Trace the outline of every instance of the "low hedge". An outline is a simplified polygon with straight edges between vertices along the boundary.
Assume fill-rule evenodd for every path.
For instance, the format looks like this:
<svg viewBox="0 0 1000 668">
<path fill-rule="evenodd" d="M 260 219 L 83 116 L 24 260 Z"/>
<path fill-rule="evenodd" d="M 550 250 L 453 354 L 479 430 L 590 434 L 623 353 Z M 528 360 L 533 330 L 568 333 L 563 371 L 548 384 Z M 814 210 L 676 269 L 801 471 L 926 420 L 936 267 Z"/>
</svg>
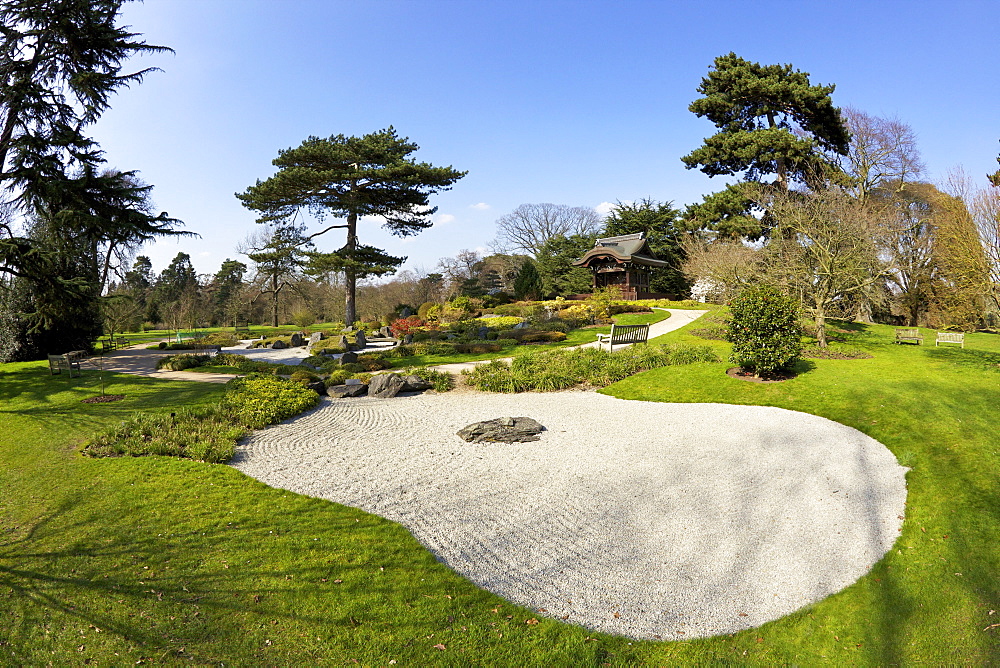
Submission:
<svg viewBox="0 0 1000 668">
<path fill-rule="evenodd" d="M 156 369 L 166 369 L 172 371 L 181 371 L 195 367 L 203 366 L 209 362 L 212 358 L 208 355 L 185 353 L 164 357 L 157 361 Z"/>
</svg>

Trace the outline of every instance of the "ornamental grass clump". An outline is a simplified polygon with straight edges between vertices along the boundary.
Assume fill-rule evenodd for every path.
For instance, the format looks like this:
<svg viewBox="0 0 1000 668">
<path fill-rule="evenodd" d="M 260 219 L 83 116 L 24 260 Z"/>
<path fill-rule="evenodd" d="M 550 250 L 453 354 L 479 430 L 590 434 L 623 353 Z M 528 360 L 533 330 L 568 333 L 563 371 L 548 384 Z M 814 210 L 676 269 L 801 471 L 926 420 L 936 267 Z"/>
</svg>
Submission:
<svg viewBox="0 0 1000 668">
<path fill-rule="evenodd" d="M 790 369 L 801 353 L 801 331 L 798 324 L 798 304 L 773 286 L 759 284 L 746 287 L 733 301 L 730 307 L 729 340 L 732 344 L 731 361 L 747 371 L 759 377 Z"/>
<path fill-rule="evenodd" d="M 172 414 L 162 413 L 137 413 L 97 435 L 84 446 L 83 454 L 94 457 L 161 455 L 188 458 L 211 463 L 223 462 L 232 458 L 237 441 L 247 433 L 243 426 L 233 423 L 227 414 L 217 406 L 194 409 L 181 409 Z"/>
<path fill-rule="evenodd" d="M 478 366 L 467 374 L 469 384 L 483 391 L 510 393 L 530 391 L 555 391 L 583 384 L 598 387 L 606 386 L 640 372 L 665 366 L 706 362 L 720 362 L 717 356 L 710 346 L 675 345 L 635 345 L 612 353 L 595 348 L 544 351 L 517 357 L 510 362 L 497 360 Z"/>
</svg>

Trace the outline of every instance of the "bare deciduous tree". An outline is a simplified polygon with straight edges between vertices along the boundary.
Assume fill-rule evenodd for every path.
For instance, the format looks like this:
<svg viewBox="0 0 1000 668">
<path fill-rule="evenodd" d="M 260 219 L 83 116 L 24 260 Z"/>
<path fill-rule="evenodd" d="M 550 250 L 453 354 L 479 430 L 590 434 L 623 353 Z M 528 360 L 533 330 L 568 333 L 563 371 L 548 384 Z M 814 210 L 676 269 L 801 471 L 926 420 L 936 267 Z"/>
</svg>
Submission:
<svg viewBox="0 0 1000 668">
<path fill-rule="evenodd" d="M 597 211 L 591 208 L 544 203 L 540 204 L 523 204 L 497 220 L 497 238 L 495 244 L 497 252 L 506 253 L 524 252 L 536 257 L 539 250 L 550 239 L 560 235 L 568 238 L 577 235 L 587 236 L 597 234 L 603 226 L 603 218 Z"/>
<path fill-rule="evenodd" d="M 771 281 L 798 294 L 804 307 L 815 319 L 817 345 L 827 347 L 826 320 L 837 303 L 860 294 L 870 299 L 878 293 L 872 289 L 888 276 L 888 267 L 880 260 L 875 238 L 879 223 L 875 211 L 839 189 L 782 193 L 769 189 L 761 189 L 761 206 L 770 212 L 780 233 L 775 233 L 762 252 L 765 271 Z"/>
<path fill-rule="evenodd" d="M 914 132 L 910 126 L 895 118 L 876 117 L 854 108 L 845 108 L 841 113 L 852 136 L 849 152 L 842 160 L 844 170 L 854 181 L 854 193 L 859 200 L 866 201 L 875 189 L 890 184 L 900 185 L 919 179 L 924 170 Z"/>
</svg>

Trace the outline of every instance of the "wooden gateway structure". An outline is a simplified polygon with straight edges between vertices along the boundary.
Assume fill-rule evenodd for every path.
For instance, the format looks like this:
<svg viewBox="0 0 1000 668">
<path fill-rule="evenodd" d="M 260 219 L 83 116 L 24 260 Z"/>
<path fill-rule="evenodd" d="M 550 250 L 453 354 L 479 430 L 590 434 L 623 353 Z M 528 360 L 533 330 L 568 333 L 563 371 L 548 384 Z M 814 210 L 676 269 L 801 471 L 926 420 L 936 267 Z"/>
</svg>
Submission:
<svg viewBox="0 0 1000 668">
<path fill-rule="evenodd" d="M 573 262 L 573 266 L 589 268 L 593 273 L 593 286 L 594 290 L 616 285 L 621 290 L 622 298 L 627 300 L 672 298 L 671 295 L 649 292 L 649 278 L 651 269 L 669 267 L 669 262 L 657 259 L 650 249 L 644 233 L 636 233 L 596 240 L 595 246 L 581 258 Z"/>
</svg>

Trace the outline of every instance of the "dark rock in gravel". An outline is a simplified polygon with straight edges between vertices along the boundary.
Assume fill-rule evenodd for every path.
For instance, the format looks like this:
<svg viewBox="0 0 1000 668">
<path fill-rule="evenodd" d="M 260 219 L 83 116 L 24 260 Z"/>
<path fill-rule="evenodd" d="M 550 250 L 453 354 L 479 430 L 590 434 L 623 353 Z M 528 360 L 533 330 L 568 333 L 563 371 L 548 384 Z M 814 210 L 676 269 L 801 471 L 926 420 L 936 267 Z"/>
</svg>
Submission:
<svg viewBox="0 0 1000 668">
<path fill-rule="evenodd" d="M 363 396 L 368 392 L 368 386 L 363 384 L 339 385 L 328 387 L 325 394 L 333 398 L 358 397 Z"/>
<path fill-rule="evenodd" d="M 290 347 L 299 347 L 304 345 L 304 341 L 303 336 L 300 332 L 294 332 L 290 338 Z"/>
<path fill-rule="evenodd" d="M 367 346 L 367 342 L 366 337 L 363 331 L 359 331 L 356 335 L 355 345 L 358 349 L 362 349 Z"/>
<path fill-rule="evenodd" d="M 386 374 L 379 374 L 372 377 L 369 383 L 369 387 L 368 392 L 369 396 L 381 398 L 389 398 L 394 397 L 405 387 L 405 381 L 398 374 L 392 373 Z"/>
<path fill-rule="evenodd" d="M 325 394 L 326 390 L 325 385 L 323 381 L 319 380 L 308 383 L 306 387 L 316 392 L 321 395 Z"/>
<path fill-rule="evenodd" d="M 418 392 L 426 390 L 432 387 L 431 383 L 416 375 L 409 375 L 404 378 L 404 388 L 400 391 L 409 392 Z"/>
<path fill-rule="evenodd" d="M 545 427 L 532 418 L 524 417 L 505 417 L 471 424 L 458 431 L 456 434 L 468 442 L 504 442 L 508 443 L 536 441 L 540 440 L 540 432 L 544 431 Z"/>
<path fill-rule="evenodd" d="M 343 364 L 356 363 L 358 359 L 357 353 L 350 351 L 346 351 L 340 358 L 340 364 L 343 365 Z"/>
<path fill-rule="evenodd" d="M 274 350 L 286 349 L 288 348 L 288 344 L 281 340 L 275 340 L 269 347 Z"/>
</svg>

